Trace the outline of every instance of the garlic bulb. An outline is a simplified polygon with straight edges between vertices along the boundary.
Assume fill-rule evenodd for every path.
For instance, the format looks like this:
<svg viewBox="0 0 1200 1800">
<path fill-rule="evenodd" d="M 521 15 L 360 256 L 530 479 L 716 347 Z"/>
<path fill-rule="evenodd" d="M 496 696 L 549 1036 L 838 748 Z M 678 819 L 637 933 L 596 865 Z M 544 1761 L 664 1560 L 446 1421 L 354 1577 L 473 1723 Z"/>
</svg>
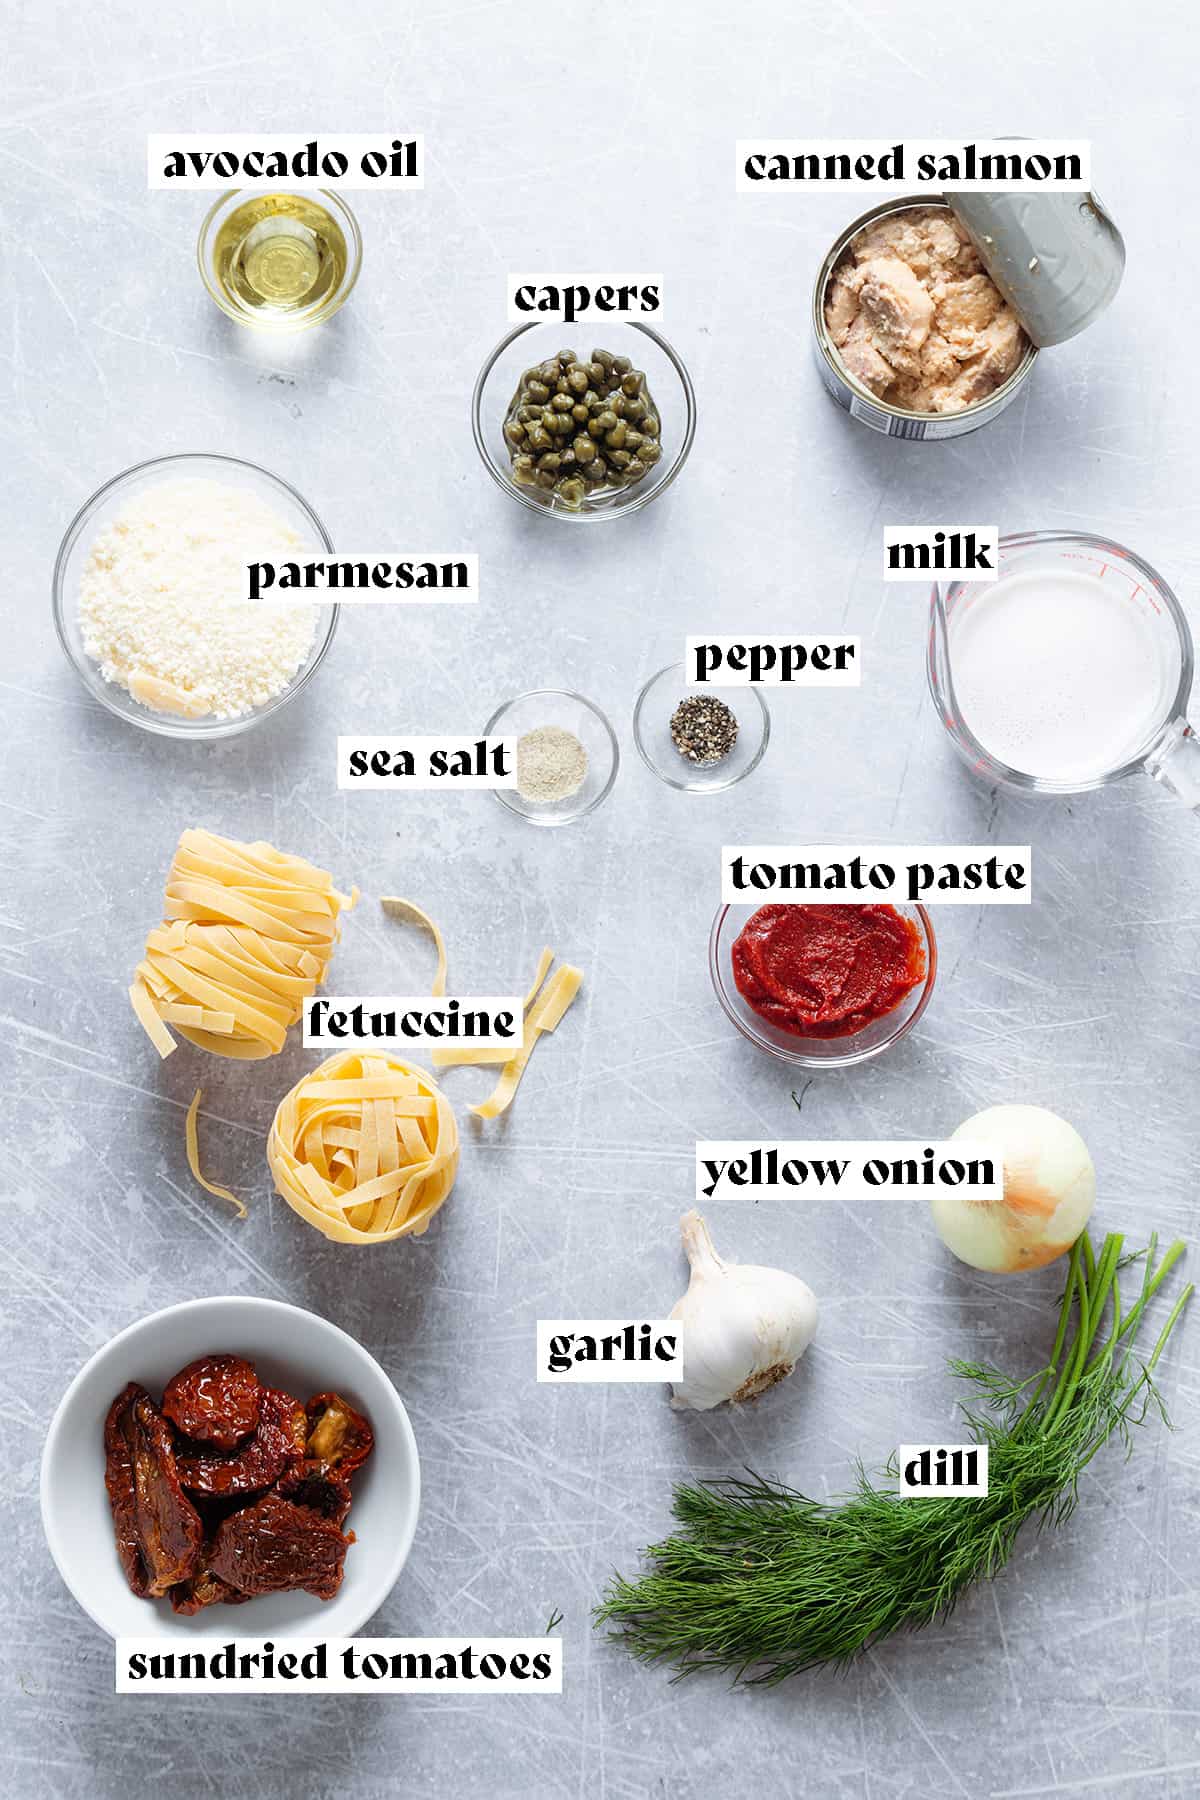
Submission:
<svg viewBox="0 0 1200 1800">
<path fill-rule="evenodd" d="M 790 1373 L 815 1335 L 819 1316 L 816 1297 L 804 1281 L 786 1272 L 758 1266 L 727 1264 L 716 1254 L 705 1220 L 695 1209 L 681 1218 L 682 1242 L 692 1270 L 688 1289 L 669 1315 L 682 1322 L 683 1379 L 674 1385 L 672 1405 L 706 1411 L 726 1401 L 752 1399 Z"/>
</svg>

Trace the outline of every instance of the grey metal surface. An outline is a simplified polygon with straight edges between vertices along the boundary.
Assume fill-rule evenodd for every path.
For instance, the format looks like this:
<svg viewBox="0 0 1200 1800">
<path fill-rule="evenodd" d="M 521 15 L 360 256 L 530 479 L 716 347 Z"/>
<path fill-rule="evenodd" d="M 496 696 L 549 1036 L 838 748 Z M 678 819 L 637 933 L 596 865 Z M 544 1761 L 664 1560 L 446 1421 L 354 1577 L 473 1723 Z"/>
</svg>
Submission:
<svg viewBox="0 0 1200 1800">
<path fill-rule="evenodd" d="M 803 1793 L 830 1800 L 1102 1794 L 1185 1800 L 1200 1777 L 1195 1319 L 1163 1370 L 1176 1425 L 1095 1461 L 1069 1526 L 1023 1542 L 1008 1572 L 935 1631 L 882 1646 L 855 1669 L 750 1696 L 637 1668 L 588 1629 L 604 1577 L 665 1529 L 671 1479 L 755 1468 L 832 1493 L 855 1457 L 947 1434 L 953 1415 L 946 1356 L 979 1353 L 1032 1369 L 1050 1339 L 1055 1272 L 1013 1286 L 951 1265 L 918 1207 L 824 1203 L 709 1209 L 721 1249 L 802 1273 L 824 1303 L 820 1336 L 800 1372 L 750 1411 L 682 1420 L 647 1388 L 538 1388 L 531 1369 L 535 1318 L 661 1312 L 684 1285 L 676 1235 L 698 1137 L 896 1137 L 948 1131 L 977 1106 L 1013 1098 L 1056 1106 L 1086 1134 L 1100 1173 L 1099 1222 L 1131 1232 L 1197 1233 L 1197 826 L 1146 779 L 1080 801 L 1034 805 L 974 788 L 955 762 L 924 690 L 925 594 L 879 581 L 884 523 L 978 521 L 1110 531 L 1160 567 L 1199 623 L 1192 320 L 1197 250 L 1164 177 L 1192 148 L 1179 85 L 1187 11 L 1017 0 L 998 23 L 1003 55 L 911 4 L 606 7 L 582 16 L 501 5 L 330 12 L 304 0 L 160 16 L 121 0 L 92 12 L 51 6 L 9 23 L 0 128 L 5 217 L 0 405 L 7 554 L 0 757 L 3 954 L 0 1259 L 5 1345 L 0 1777 L 19 1800 L 182 1794 L 609 1796 Z M 124 1323 L 170 1301 L 218 1291 L 276 1294 L 332 1317 L 383 1359 L 409 1405 L 424 1462 L 425 1500 L 412 1559 L 374 1628 L 399 1633 L 534 1633 L 562 1609 L 567 1687 L 562 1699 L 117 1701 L 111 1650 L 62 1589 L 37 1520 L 38 1457 L 48 1416 L 76 1367 Z M 367 892 L 337 954 L 338 992 L 411 991 L 429 968 L 427 946 L 381 916 L 373 895 L 406 892 L 446 923 L 454 980 L 484 992 L 522 985 L 546 940 L 588 971 L 587 999 L 539 1055 L 510 1118 L 466 1137 L 460 1185 L 426 1239 L 358 1256 L 321 1240 L 270 1195 L 262 1143 L 276 1101 L 310 1059 L 299 1047 L 252 1067 L 181 1052 L 160 1068 L 124 996 L 180 828 L 196 822 L 300 850 Z M 1040 365 L 1017 405 L 977 435 L 948 445 L 890 443 L 839 413 L 809 366 L 806 294 L 854 195 L 734 196 L 732 141 L 754 131 L 849 137 L 1088 129 L 1101 188 L 1127 233 L 1131 263 L 1117 304 Z M 151 454 L 211 447 L 254 459 L 296 482 L 343 546 L 479 550 L 485 590 L 479 609 L 350 611 L 311 693 L 263 732 L 206 750 L 134 735 L 91 704 L 52 640 L 47 587 L 59 535 L 81 500 L 115 471 Z M 939 913 L 942 976 L 922 1027 L 889 1058 L 806 1088 L 732 1034 L 711 993 L 705 959 L 722 843 L 821 839 L 1034 843 L 1035 905 Z M 478 466 L 467 415 L 475 369 L 502 330 L 506 270 L 596 268 L 601 244 L 614 269 L 665 271 L 664 328 L 695 376 L 701 426 L 689 468 L 663 503 L 605 530 L 569 531 L 508 505 Z M 423 196 L 358 196 L 366 258 L 358 292 L 332 327 L 282 348 L 241 336 L 204 295 L 192 259 L 205 201 L 144 191 L 145 132 L 266 127 L 425 130 L 430 174 Z M 465 729 L 508 695 L 543 683 L 581 688 L 614 717 L 626 755 L 614 795 L 587 824 L 532 831 L 485 795 L 339 796 L 333 778 L 336 733 Z M 750 782 L 715 799 L 668 793 L 631 754 L 630 715 L 639 684 L 696 630 L 861 631 L 862 690 L 774 697 L 771 750 Z M 243 1225 L 188 1180 L 182 1110 L 201 1081 L 211 1169 L 249 1194 Z M 485 1084 L 462 1071 L 450 1090 L 462 1108 Z"/>
</svg>

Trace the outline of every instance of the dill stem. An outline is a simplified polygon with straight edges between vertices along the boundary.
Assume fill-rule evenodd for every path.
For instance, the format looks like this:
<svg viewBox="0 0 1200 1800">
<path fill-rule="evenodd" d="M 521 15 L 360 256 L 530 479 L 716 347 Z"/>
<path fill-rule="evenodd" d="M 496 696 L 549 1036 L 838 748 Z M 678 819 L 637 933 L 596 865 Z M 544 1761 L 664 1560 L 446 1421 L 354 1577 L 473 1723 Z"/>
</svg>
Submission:
<svg viewBox="0 0 1200 1800">
<path fill-rule="evenodd" d="M 1111 1362 L 1117 1340 L 1120 1324 L 1119 1288 L 1117 1282 L 1117 1274 L 1123 1242 L 1121 1235 L 1110 1234 L 1105 1241 L 1091 1302 L 1091 1314 L 1093 1322 L 1093 1344 L 1098 1334 L 1111 1293 L 1114 1308 L 1113 1325 L 1108 1339 L 1093 1361 L 1089 1363 L 1085 1357 L 1084 1370 L 1094 1369 Z"/>
<path fill-rule="evenodd" d="M 1013 1440 L 1020 1438 L 1026 1426 L 1035 1415 L 1046 1388 L 1057 1374 L 1059 1362 L 1064 1346 L 1072 1308 L 1074 1287 L 1081 1255 L 1081 1247 L 1089 1244 L 1085 1231 L 1072 1245 L 1063 1298 L 1061 1305 L 1056 1334 L 1048 1365 L 1039 1377 L 1034 1392 L 1026 1404 L 1011 1433 Z"/>
<path fill-rule="evenodd" d="M 1145 1367 L 1146 1376 L 1151 1375 L 1179 1318 L 1194 1292 L 1194 1284 L 1189 1283 L 1181 1293 L 1162 1329 L 1153 1351 Z"/>
<path fill-rule="evenodd" d="M 1158 1268 L 1152 1277 L 1149 1260 L 1142 1294 L 1122 1324 L 1119 1336 L 1124 1337 L 1152 1299 L 1174 1265 L 1185 1252 L 1186 1246 L 1182 1240 L 1175 1240 L 1166 1251 Z"/>
<path fill-rule="evenodd" d="M 1069 1405 L 1077 1386 L 1090 1345 L 1094 1326 L 1090 1327 L 1088 1287 L 1083 1271 L 1076 1265 L 1077 1304 L 1079 1319 L 1076 1335 L 1066 1364 L 1044 1414 L 1039 1423 L 1039 1435 L 1047 1435 Z"/>
</svg>

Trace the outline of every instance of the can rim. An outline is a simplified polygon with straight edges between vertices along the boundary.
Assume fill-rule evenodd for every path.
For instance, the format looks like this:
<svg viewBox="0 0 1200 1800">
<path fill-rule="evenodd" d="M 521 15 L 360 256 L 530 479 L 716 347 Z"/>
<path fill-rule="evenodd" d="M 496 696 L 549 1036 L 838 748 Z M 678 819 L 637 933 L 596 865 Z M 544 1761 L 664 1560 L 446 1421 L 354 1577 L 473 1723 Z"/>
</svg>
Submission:
<svg viewBox="0 0 1200 1800">
<path fill-rule="evenodd" d="M 898 196 L 868 209 L 841 232 L 819 267 L 813 291 L 812 322 L 817 343 L 824 359 L 852 393 L 888 416 L 906 420 L 922 421 L 966 419 L 986 410 L 1027 379 L 1039 354 L 1039 349 L 1022 326 L 1027 342 L 1026 352 L 1011 375 L 987 396 L 953 413 L 927 413 L 901 407 L 878 397 L 847 369 L 829 338 L 824 316 L 824 298 L 829 279 L 853 237 L 866 225 L 878 218 L 918 207 L 942 206 L 953 213 L 953 208 L 943 193 L 927 196 Z"/>
</svg>

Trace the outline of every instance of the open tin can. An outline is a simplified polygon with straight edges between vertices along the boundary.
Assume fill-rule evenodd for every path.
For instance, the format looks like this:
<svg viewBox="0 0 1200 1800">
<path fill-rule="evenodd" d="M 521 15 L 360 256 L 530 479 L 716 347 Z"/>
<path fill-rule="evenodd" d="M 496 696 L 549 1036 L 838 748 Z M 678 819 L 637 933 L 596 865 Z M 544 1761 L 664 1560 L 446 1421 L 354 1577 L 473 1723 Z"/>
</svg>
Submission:
<svg viewBox="0 0 1200 1800">
<path fill-rule="evenodd" d="M 812 323 L 817 367 L 825 387 L 841 407 L 870 428 L 890 436 L 911 439 L 948 439 L 972 432 L 1008 408 L 1029 378 L 1040 350 L 1078 334 L 1108 306 L 1121 283 L 1126 255 L 1119 229 L 1091 193 L 1038 194 L 944 193 L 918 197 L 911 195 L 885 201 L 859 216 L 840 234 L 819 269 L 813 292 Z M 880 398 L 848 372 L 830 338 L 824 317 L 828 283 L 854 238 L 867 225 L 905 211 L 941 205 L 949 207 L 970 236 L 990 278 L 1016 314 L 1029 341 L 1013 374 L 990 394 L 959 412 L 935 414 L 911 412 Z"/>
</svg>

